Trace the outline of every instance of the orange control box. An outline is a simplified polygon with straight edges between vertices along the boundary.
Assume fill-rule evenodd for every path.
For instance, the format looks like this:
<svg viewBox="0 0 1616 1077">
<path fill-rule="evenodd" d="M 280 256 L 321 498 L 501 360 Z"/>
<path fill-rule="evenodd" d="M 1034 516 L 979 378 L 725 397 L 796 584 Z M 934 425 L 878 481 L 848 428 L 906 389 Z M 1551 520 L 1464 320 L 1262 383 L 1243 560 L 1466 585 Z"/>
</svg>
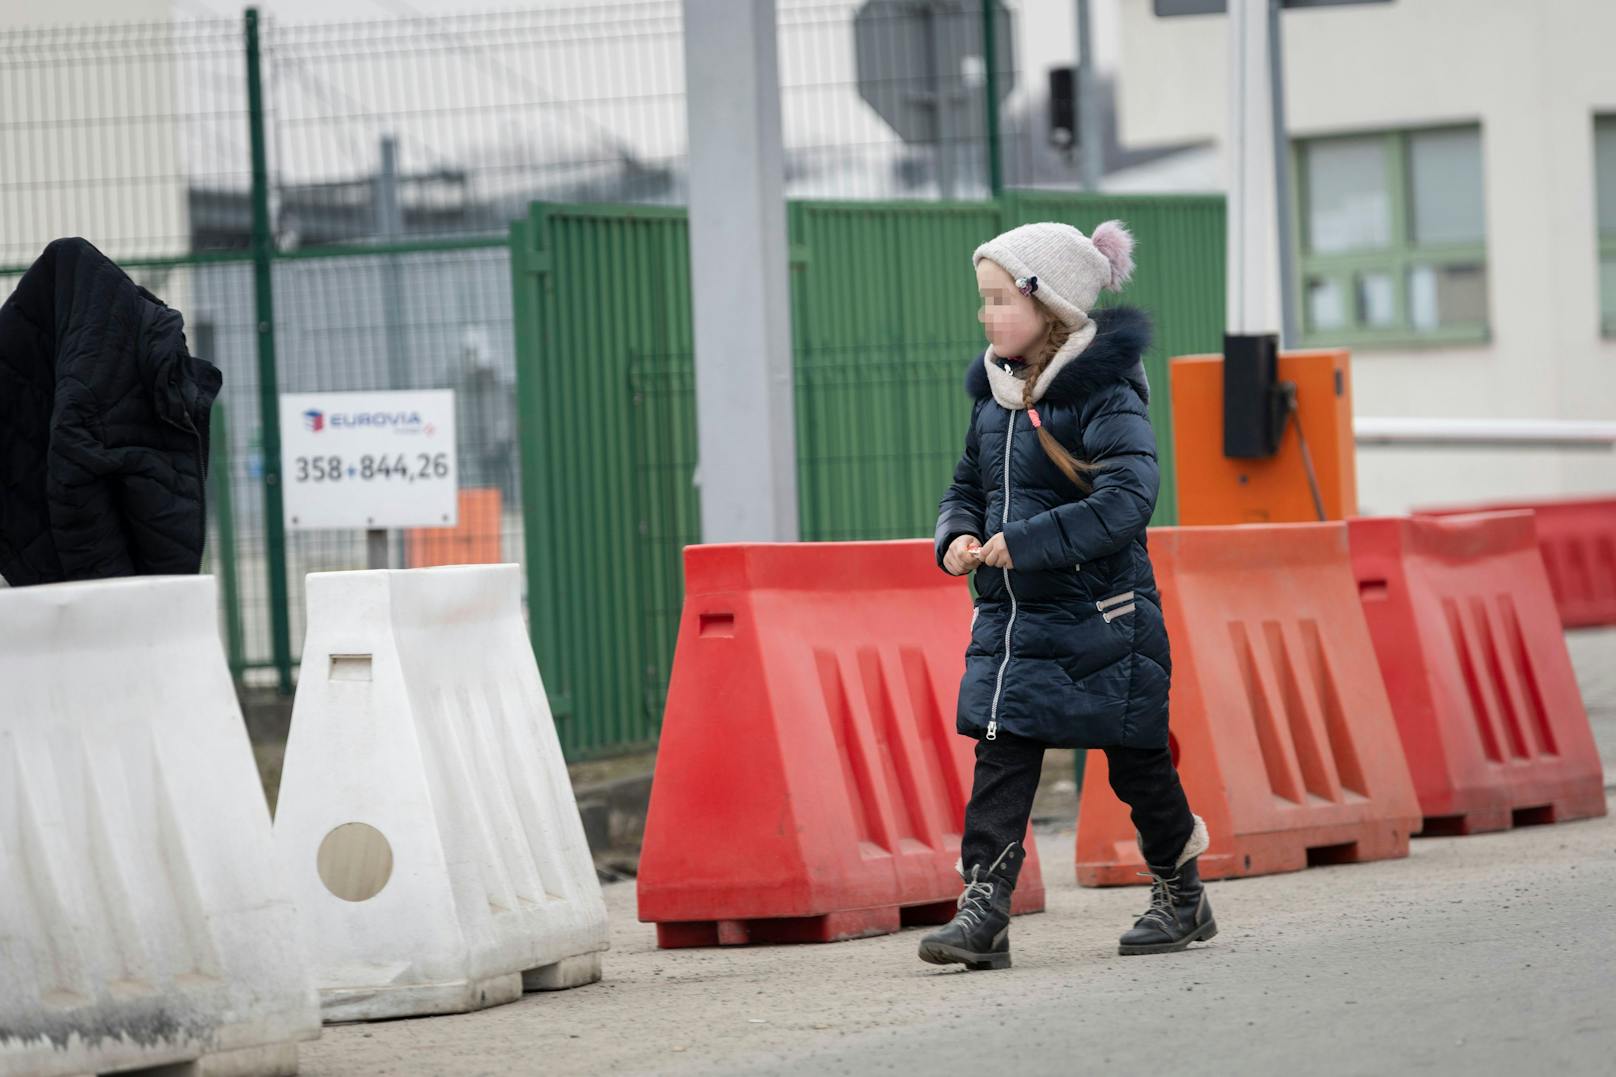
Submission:
<svg viewBox="0 0 1616 1077">
<path fill-rule="evenodd" d="M 1314 522 L 1318 520 L 1295 419 L 1306 438 L 1327 520 L 1344 520 L 1358 513 L 1349 357 L 1345 350 L 1285 352 L 1279 356 L 1278 379 L 1297 384 L 1297 417 L 1287 419 L 1277 454 L 1265 460 L 1229 459 L 1223 455 L 1223 361 L 1221 355 L 1189 356 L 1172 359 L 1170 367 L 1171 410 L 1179 525 L 1188 526 Z"/>
<path fill-rule="evenodd" d="M 422 568 L 455 565 L 494 564 L 503 562 L 501 538 L 502 502 L 500 490 L 496 488 L 464 488 L 458 492 L 458 525 L 452 528 L 417 528 L 408 530 L 406 546 L 408 568 Z"/>
</svg>

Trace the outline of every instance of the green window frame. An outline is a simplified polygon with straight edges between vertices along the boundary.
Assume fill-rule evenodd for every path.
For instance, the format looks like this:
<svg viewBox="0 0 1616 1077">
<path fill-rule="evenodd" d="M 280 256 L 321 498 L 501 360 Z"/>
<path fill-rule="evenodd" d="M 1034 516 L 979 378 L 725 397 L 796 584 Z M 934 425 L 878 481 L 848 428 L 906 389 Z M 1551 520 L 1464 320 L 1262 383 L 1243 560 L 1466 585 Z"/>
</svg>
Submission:
<svg viewBox="0 0 1616 1077">
<path fill-rule="evenodd" d="M 1616 175 L 1605 175 L 1600 167 L 1599 143 L 1603 138 L 1616 142 L 1616 114 L 1595 115 L 1593 125 L 1595 156 L 1595 216 L 1598 233 L 1597 251 L 1598 259 L 1598 284 L 1600 299 L 1601 332 L 1603 337 L 1616 339 L 1616 205 L 1609 204 L 1606 199 L 1616 199 Z M 1611 220 L 1608 227 L 1603 223 L 1607 216 Z"/>
<path fill-rule="evenodd" d="M 1438 271 L 1478 267 L 1482 275 L 1486 309 L 1490 311 L 1490 288 L 1485 237 L 1479 242 L 1435 244 L 1417 242 L 1413 217 L 1414 198 L 1411 141 L 1424 133 L 1475 132 L 1481 138 L 1481 126 L 1475 123 L 1371 132 L 1359 132 L 1292 140 L 1291 149 L 1296 193 L 1292 224 L 1298 250 L 1296 278 L 1290 282 L 1299 305 L 1304 347 L 1398 348 L 1478 343 L 1491 338 L 1488 317 L 1427 328 L 1415 325 L 1409 294 L 1415 272 L 1428 267 Z M 1388 242 L 1382 247 L 1330 253 L 1314 252 L 1311 234 L 1309 150 L 1317 145 L 1381 139 L 1389 217 Z M 1391 316 L 1381 325 L 1370 324 L 1359 301 L 1359 284 L 1368 278 L 1385 276 L 1391 280 Z M 1316 327 L 1309 301 L 1309 287 L 1314 281 L 1333 286 L 1342 303 L 1344 320 L 1340 326 Z M 1485 198 L 1485 175 L 1478 177 Z"/>
</svg>

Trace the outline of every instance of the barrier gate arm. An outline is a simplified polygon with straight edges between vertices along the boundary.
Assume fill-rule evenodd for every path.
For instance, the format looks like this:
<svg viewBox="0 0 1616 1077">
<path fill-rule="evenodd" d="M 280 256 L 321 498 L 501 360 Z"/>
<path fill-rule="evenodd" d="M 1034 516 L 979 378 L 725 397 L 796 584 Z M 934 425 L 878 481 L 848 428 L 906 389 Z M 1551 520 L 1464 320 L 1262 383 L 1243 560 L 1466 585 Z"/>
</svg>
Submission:
<svg viewBox="0 0 1616 1077">
<path fill-rule="evenodd" d="M 1361 417 L 1354 420 L 1355 441 L 1361 446 L 1415 445 L 1441 447 L 1571 448 L 1610 451 L 1616 447 L 1616 422 L 1572 420 L 1418 418 L 1375 418 Z"/>
</svg>

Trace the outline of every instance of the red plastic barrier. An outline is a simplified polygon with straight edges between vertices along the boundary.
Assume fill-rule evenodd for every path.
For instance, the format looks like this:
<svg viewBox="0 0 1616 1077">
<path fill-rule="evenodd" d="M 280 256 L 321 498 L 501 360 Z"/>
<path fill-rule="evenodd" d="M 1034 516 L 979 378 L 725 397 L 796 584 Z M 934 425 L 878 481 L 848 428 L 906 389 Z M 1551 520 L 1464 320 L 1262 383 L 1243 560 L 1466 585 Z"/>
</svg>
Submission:
<svg viewBox="0 0 1616 1077">
<path fill-rule="evenodd" d="M 1537 537 L 1562 624 L 1566 627 L 1616 626 L 1616 498 L 1588 498 L 1493 504 L 1419 511 L 1418 516 L 1472 515 L 1483 512 L 1533 510 L 1537 515 Z"/>
<path fill-rule="evenodd" d="M 1555 822 L 1606 814 L 1602 768 L 1539 551 L 1532 512 L 1461 517 L 1362 519 L 1350 523 L 1352 554 L 1364 608 L 1411 769 L 1427 833 L 1475 833 L 1530 822 Z"/>
<path fill-rule="evenodd" d="M 693 546 L 685 552 L 686 596 L 637 877 L 640 920 L 656 923 L 660 947 L 771 942 L 827 941 L 893 932 L 902 926 L 947 922 L 962 885 L 955 868 L 974 758 L 973 742 L 954 733 L 955 706 L 972 611 L 966 584 L 939 572 L 929 542 Z M 1013 912 L 1041 911 L 1045 893 L 1031 833 Z"/>
<path fill-rule="evenodd" d="M 1346 523 L 1155 529 L 1149 539 L 1173 650 L 1172 733 L 1179 771 L 1193 810 L 1207 821 L 1212 845 L 1199 861 L 1203 877 L 1214 878 L 1297 870 L 1309 865 L 1402 857 L 1421 818 L 1387 694 L 1379 674 L 1351 567 Z M 1143 865 L 1127 810 L 1109 790 L 1103 752 L 1090 752 L 1080 805 L 1076 858 L 1080 885 L 1137 884 Z"/>
</svg>

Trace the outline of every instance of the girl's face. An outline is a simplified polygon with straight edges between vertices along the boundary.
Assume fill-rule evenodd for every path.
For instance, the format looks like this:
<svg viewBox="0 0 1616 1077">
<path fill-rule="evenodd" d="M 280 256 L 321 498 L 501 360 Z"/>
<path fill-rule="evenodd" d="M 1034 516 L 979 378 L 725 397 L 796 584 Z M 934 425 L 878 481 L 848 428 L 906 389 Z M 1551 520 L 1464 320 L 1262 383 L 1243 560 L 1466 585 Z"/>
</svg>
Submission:
<svg viewBox="0 0 1616 1077">
<path fill-rule="evenodd" d="M 1035 345 L 1046 331 L 1046 320 L 1031 297 L 1021 294 L 1007 271 L 991 260 L 983 259 L 975 267 L 982 304 L 978 316 L 984 327 L 985 335 L 997 355 L 1008 358 L 1021 357 Z"/>
</svg>

